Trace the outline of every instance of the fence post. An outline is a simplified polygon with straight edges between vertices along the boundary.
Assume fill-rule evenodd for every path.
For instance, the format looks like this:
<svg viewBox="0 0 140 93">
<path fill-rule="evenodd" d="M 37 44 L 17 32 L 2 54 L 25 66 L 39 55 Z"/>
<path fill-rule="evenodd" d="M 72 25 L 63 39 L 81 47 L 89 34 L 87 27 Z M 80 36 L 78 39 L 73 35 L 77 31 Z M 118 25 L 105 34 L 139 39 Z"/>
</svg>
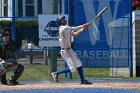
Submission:
<svg viewBox="0 0 140 93">
<path fill-rule="evenodd" d="M 48 65 L 48 49 L 44 49 L 44 57 L 45 65 Z"/>
<path fill-rule="evenodd" d="M 49 51 L 49 55 L 48 68 L 48 73 L 49 75 L 52 71 L 53 72 L 57 70 L 57 50 L 56 49 L 52 49 L 50 50 Z"/>
<path fill-rule="evenodd" d="M 16 37 L 15 32 L 16 34 L 16 30 L 15 26 L 16 28 L 15 19 L 15 0 L 12 0 L 12 40 L 15 41 L 16 41 Z"/>
<path fill-rule="evenodd" d="M 33 53 L 31 48 L 30 50 L 30 64 L 33 64 L 33 57 L 32 53 Z"/>
<path fill-rule="evenodd" d="M 32 45 L 31 43 L 28 43 L 28 47 L 30 54 L 29 52 L 30 60 L 30 64 L 33 64 L 33 57 L 32 52 L 33 54 L 32 50 L 33 52 Z"/>
</svg>

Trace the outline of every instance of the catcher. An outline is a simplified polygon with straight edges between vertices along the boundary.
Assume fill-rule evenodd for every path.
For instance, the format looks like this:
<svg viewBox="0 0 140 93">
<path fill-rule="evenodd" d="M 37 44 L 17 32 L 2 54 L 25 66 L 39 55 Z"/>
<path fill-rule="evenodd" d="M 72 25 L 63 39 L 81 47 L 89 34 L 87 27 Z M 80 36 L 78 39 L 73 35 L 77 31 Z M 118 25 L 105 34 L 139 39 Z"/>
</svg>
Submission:
<svg viewBox="0 0 140 93">
<path fill-rule="evenodd" d="M 11 85 L 17 85 L 19 82 L 17 80 L 21 75 L 22 74 L 24 70 L 24 66 L 18 63 L 17 64 L 15 53 L 14 45 L 12 40 L 11 39 L 11 35 L 10 30 L 12 29 L 7 28 L 3 31 L 2 36 L 2 42 L 0 48 L 0 74 L 1 84 L 8 85 L 6 84 Z M 13 72 L 12 76 L 11 74 L 11 79 L 7 80 L 6 77 L 6 73 L 8 70 L 12 70 Z"/>
</svg>

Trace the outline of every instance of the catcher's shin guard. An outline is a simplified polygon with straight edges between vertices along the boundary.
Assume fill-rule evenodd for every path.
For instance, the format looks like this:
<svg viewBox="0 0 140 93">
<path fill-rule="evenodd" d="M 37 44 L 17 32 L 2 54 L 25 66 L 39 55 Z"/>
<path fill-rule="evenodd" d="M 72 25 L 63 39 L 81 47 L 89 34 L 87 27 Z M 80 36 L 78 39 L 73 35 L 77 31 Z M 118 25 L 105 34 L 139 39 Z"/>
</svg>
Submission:
<svg viewBox="0 0 140 93">
<path fill-rule="evenodd" d="M 7 65 L 5 61 L 3 59 L 0 63 L 0 76 L 1 76 L 6 73 L 7 69 Z"/>
<path fill-rule="evenodd" d="M 16 82 L 16 81 L 22 74 L 24 70 L 24 66 L 20 64 L 18 64 L 18 66 L 16 70 L 15 70 L 13 75 L 11 76 L 11 80 L 12 82 Z"/>
<path fill-rule="evenodd" d="M 7 84 L 6 75 L 6 73 L 5 73 L 0 77 L 1 81 L 1 84 Z"/>
</svg>

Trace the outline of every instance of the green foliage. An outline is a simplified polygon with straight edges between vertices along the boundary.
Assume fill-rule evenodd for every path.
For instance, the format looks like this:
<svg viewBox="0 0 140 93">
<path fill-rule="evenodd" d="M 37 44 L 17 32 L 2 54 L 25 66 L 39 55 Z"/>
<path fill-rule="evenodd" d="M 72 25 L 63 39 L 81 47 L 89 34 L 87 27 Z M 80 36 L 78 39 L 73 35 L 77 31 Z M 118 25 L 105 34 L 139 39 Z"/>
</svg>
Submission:
<svg viewBox="0 0 140 93">
<path fill-rule="evenodd" d="M 16 31 L 18 31 L 24 29 L 36 27 L 38 27 L 38 21 L 28 20 L 30 21 L 16 21 Z"/>
<path fill-rule="evenodd" d="M 2 20 L 1 22 L 0 20 L 0 27 L 1 25 L 2 29 L 8 27 L 12 27 L 12 21 L 8 20 L 10 21 L 6 21 Z"/>
<path fill-rule="evenodd" d="M 36 45 L 38 45 L 39 39 L 38 23 L 38 21 L 36 20 L 16 20 L 15 29 L 16 33 L 15 31 L 16 43 L 16 48 L 19 48 L 17 49 L 21 48 L 22 40 L 26 40 L 25 39 L 30 42 L 31 41 Z M 0 24 L 2 28 L 3 29 L 7 27 L 11 27 L 12 29 L 12 21 L 0 21 Z"/>
<path fill-rule="evenodd" d="M 16 27 L 16 31 L 18 31 L 22 29 L 33 27 L 38 27 L 38 21 L 34 20 L 30 20 L 24 21 L 26 20 L 21 21 L 23 20 L 20 20 L 16 21 L 16 25 L 15 23 Z M 8 20 L 10 21 L 1 20 L 3 21 L 0 21 L 0 26 L 1 24 L 2 28 L 8 27 L 12 27 L 12 21 Z"/>
</svg>

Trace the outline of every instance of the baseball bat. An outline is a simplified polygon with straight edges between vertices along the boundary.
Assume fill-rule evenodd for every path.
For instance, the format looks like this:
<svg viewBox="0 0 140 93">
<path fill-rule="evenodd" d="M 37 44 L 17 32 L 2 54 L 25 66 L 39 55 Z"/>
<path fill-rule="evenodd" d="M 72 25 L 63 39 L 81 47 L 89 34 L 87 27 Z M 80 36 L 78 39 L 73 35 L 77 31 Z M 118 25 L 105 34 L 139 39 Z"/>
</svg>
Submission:
<svg viewBox="0 0 140 93">
<path fill-rule="evenodd" d="M 103 13 L 109 8 L 105 7 L 93 18 L 90 22 L 90 24 L 103 14 Z"/>
</svg>

